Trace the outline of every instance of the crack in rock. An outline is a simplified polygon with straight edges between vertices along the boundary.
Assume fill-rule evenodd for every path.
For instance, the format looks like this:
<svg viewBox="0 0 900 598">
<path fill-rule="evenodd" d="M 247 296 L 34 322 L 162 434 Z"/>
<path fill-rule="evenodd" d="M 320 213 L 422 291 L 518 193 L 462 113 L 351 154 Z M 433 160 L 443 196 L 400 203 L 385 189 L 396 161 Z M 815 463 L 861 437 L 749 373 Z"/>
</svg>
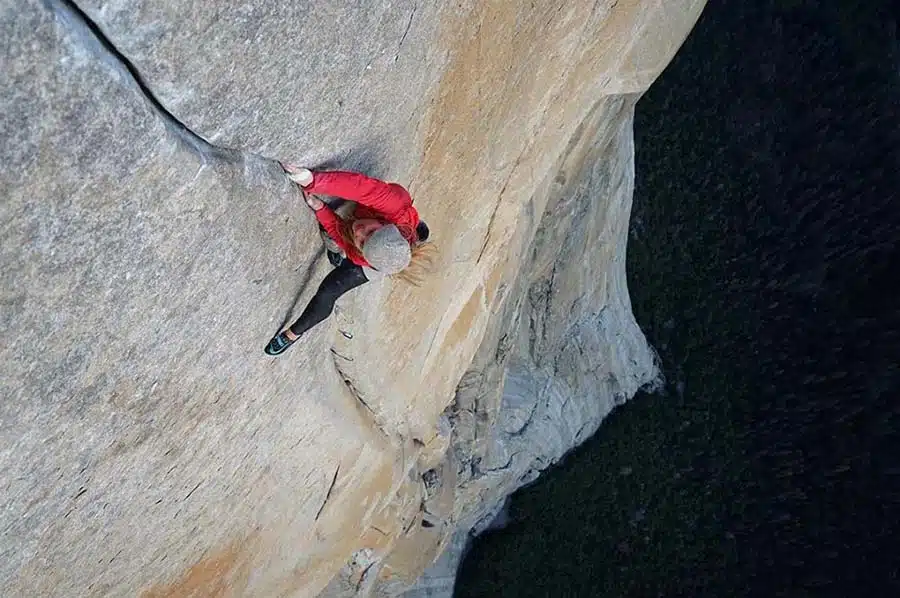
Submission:
<svg viewBox="0 0 900 598">
<path fill-rule="evenodd" d="M 135 66 L 113 43 L 96 23 L 72 0 L 42 0 L 45 7 L 53 13 L 61 24 L 92 53 L 100 60 L 121 76 L 123 81 L 143 98 L 152 111 L 161 119 L 166 130 L 181 144 L 200 157 L 205 165 L 209 159 L 216 159 L 231 163 L 240 163 L 248 154 L 264 160 L 272 161 L 265 157 L 235 149 L 223 147 L 212 144 L 173 115 L 157 98 L 144 80 Z"/>
<path fill-rule="evenodd" d="M 368 413 L 370 424 L 384 436 L 389 438 L 390 436 L 380 421 L 376 412 L 365 400 L 354 384 L 350 376 L 343 371 L 336 357 L 340 357 L 348 361 L 354 361 L 351 359 L 337 353 L 332 347 L 331 351 L 333 355 L 332 361 L 343 383 L 355 400 L 363 406 Z"/>
<path fill-rule="evenodd" d="M 398 45 L 394 58 L 395 63 L 399 58 L 400 52 L 411 27 L 417 8 L 417 4 L 414 4 L 410 16 L 403 34 Z"/>
<path fill-rule="evenodd" d="M 335 471 L 331 482 L 322 503 L 315 516 L 314 521 L 317 521 L 321 515 L 327 503 L 330 498 L 336 484 L 336 483 L 340 469 L 340 464 L 338 464 Z"/>
</svg>

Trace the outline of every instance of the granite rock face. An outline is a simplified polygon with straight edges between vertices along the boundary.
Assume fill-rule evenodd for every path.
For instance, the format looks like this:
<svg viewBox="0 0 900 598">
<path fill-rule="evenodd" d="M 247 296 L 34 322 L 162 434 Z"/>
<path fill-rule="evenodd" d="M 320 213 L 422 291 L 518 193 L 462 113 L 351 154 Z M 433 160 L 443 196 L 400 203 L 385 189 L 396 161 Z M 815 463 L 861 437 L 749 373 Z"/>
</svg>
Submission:
<svg viewBox="0 0 900 598">
<path fill-rule="evenodd" d="M 596 430 L 604 414 L 657 376 L 652 354 L 631 315 L 623 268 L 633 172 L 631 118 L 635 100 L 669 61 L 702 9 L 702 0 L 559 3 L 282 2 L 225 5 L 196 2 L 26 0 L 1 6 L 0 131 L 4 140 L 2 182 L 2 339 L 0 425 L 0 594 L 12 596 L 182 596 L 449 595 L 454 564 L 469 530 L 484 528 L 511 492 Z M 421 289 L 384 279 L 343 298 L 334 316 L 276 360 L 261 353 L 268 338 L 301 310 L 327 269 L 312 217 L 275 161 L 361 170 L 408 185 L 441 250 L 440 270 Z"/>
</svg>

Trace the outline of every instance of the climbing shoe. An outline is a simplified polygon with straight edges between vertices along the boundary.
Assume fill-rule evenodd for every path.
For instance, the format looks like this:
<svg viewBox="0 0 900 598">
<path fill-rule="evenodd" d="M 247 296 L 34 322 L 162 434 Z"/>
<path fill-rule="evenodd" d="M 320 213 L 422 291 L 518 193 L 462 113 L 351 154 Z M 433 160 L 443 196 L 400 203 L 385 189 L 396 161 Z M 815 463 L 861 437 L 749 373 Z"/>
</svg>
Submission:
<svg viewBox="0 0 900 598">
<path fill-rule="evenodd" d="M 263 351 L 270 355 L 278 355 L 282 353 L 293 344 L 294 341 L 288 339 L 285 333 L 281 332 L 273 337 Z"/>
<path fill-rule="evenodd" d="M 331 264 L 335 267 L 339 267 L 345 258 L 338 253 L 326 249 L 328 259 Z"/>
</svg>

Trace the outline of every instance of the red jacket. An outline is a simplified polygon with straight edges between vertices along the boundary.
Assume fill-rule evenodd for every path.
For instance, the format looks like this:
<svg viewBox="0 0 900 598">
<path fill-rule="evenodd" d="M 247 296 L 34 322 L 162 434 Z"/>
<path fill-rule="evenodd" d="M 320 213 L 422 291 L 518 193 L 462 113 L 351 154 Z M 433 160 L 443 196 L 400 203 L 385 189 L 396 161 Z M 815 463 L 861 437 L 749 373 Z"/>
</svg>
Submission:
<svg viewBox="0 0 900 598">
<path fill-rule="evenodd" d="M 358 204 L 353 215 L 354 219 L 370 218 L 396 225 L 403 236 L 413 245 L 417 240 L 416 228 L 419 223 L 419 214 L 412 204 L 412 198 L 405 188 L 395 183 L 387 183 L 355 172 L 339 171 L 313 172 L 313 182 L 303 189 L 308 193 L 323 194 L 353 201 Z M 317 219 L 333 240 L 341 247 L 352 262 L 361 266 L 370 266 L 360 251 L 345 242 L 339 230 L 339 218 L 326 203 L 325 207 L 315 212 Z"/>
</svg>

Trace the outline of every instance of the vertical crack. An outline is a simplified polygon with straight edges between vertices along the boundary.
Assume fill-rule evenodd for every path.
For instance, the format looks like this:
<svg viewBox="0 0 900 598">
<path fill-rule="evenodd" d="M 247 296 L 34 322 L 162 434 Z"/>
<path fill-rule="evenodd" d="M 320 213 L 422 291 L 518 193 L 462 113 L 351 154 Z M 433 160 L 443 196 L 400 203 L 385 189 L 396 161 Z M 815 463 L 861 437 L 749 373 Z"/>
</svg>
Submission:
<svg viewBox="0 0 900 598">
<path fill-rule="evenodd" d="M 384 436 L 390 438 L 390 436 L 379 420 L 378 415 L 375 411 L 364 399 L 359 391 L 354 385 L 350 377 L 342 370 L 341 365 L 336 358 L 339 357 L 352 362 L 353 358 L 348 358 L 338 353 L 332 348 L 331 351 L 333 355 L 332 360 L 339 376 L 350 393 L 356 400 L 360 404 L 367 410 L 371 425 Z"/>
<path fill-rule="evenodd" d="M 394 58 L 395 63 L 399 58 L 400 52 L 411 27 L 412 22 L 417 9 L 417 4 L 414 4 L 410 16 L 403 34 L 398 45 L 398 48 Z"/>
<path fill-rule="evenodd" d="M 71 0 L 43 0 L 43 3 L 72 34 L 90 51 L 105 64 L 122 76 L 127 85 L 142 96 L 151 109 L 162 121 L 166 129 L 177 141 L 196 154 L 206 163 L 208 159 L 218 159 L 233 163 L 242 161 L 243 152 L 234 149 L 217 146 L 209 142 L 178 119 L 163 105 L 150 89 L 134 65 L 129 59 L 122 54 L 94 21 L 79 7 Z"/>
<path fill-rule="evenodd" d="M 315 516 L 314 520 L 317 521 L 321 515 L 324 508 L 330 498 L 336 484 L 336 483 L 340 469 L 340 462 L 335 471 L 331 482 L 321 505 L 318 511 Z"/>
</svg>

